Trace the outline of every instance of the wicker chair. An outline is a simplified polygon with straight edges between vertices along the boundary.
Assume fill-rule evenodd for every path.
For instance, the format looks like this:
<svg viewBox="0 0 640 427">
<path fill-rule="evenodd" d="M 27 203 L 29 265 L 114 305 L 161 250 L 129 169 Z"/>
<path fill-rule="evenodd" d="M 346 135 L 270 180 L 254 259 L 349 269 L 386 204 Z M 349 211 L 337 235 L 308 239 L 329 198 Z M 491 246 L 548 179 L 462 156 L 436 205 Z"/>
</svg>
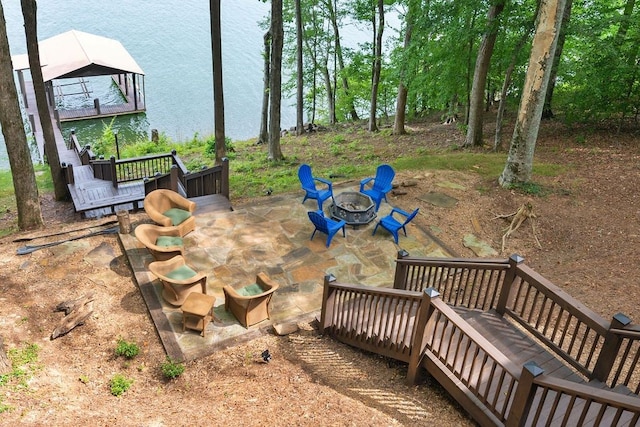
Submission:
<svg viewBox="0 0 640 427">
<path fill-rule="evenodd" d="M 265 273 L 261 272 L 256 276 L 256 283 L 237 290 L 228 285 L 223 287 L 226 311 L 231 311 L 241 324 L 246 328 L 262 321 L 270 318 L 270 305 L 272 297 L 275 291 L 279 286 L 276 282 L 272 281 Z"/>
<path fill-rule="evenodd" d="M 196 203 L 185 198 L 179 194 L 171 190 L 163 189 L 158 189 L 149 193 L 144 200 L 144 207 L 145 211 L 150 218 L 159 225 L 167 227 L 174 226 L 178 227 L 181 237 L 195 229 L 195 218 L 192 214 L 196 207 Z"/>
<path fill-rule="evenodd" d="M 184 256 L 184 250 L 183 241 L 178 227 L 164 227 L 152 224 L 142 224 L 137 226 L 134 232 L 136 237 L 149 251 L 153 256 L 156 261 L 162 261 L 170 259 L 178 255 Z"/>
<path fill-rule="evenodd" d="M 149 269 L 153 274 L 159 278 L 163 286 L 162 297 L 169 303 L 175 306 L 181 306 L 190 293 L 195 292 L 206 294 L 206 275 L 195 271 L 192 267 L 188 265 L 181 254 L 165 261 L 154 261 L 149 264 Z"/>
</svg>

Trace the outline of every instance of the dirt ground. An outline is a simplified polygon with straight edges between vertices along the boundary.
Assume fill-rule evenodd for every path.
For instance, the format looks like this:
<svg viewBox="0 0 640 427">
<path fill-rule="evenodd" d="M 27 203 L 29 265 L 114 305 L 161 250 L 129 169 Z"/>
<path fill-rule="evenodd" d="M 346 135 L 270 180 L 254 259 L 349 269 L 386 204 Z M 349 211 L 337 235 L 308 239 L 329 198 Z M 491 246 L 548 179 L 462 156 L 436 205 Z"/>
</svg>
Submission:
<svg viewBox="0 0 640 427">
<path fill-rule="evenodd" d="M 399 425 L 465 426 L 474 424 L 432 380 L 415 387 L 404 386 L 406 366 L 387 359 L 363 353 L 318 335 L 311 324 L 301 324 L 299 333 L 283 337 L 269 335 L 186 364 L 184 375 L 167 382 L 159 370 L 165 354 L 115 235 L 79 239 L 74 252 L 65 244 L 18 256 L 15 251 L 26 243 L 13 241 L 25 233 L 3 238 L 0 242 L 0 321 L 5 350 L 22 349 L 33 342 L 40 348 L 37 362 L 22 366 L 26 374 L 20 378 L 10 377 L 0 384 L 0 422 L 39 425 L 83 424 L 90 425 L 208 425 L 214 422 L 255 426 L 280 425 L 390 426 Z M 640 139 L 638 134 L 617 134 L 610 130 L 568 129 L 558 123 L 545 123 L 536 148 L 536 162 L 562 164 L 565 171 L 554 177 L 535 177 L 543 192 L 533 196 L 499 188 L 495 179 L 485 181 L 473 172 L 424 171 L 398 174 L 396 183 L 415 181 L 416 186 L 398 188 L 407 194 L 390 196 L 389 203 L 405 208 L 422 208 L 416 222 L 433 233 L 460 257 L 475 257 L 462 241 L 471 232 L 501 252 L 502 236 L 510 221 L 495 217 L 512 213 L 529 201 L 536 215 L 535 230 L 527 219 L 507 240 L 500 258 L 518 252 L 527 264 L 607 319 L 619 311 L 638 321 L 640 312 L 637 296 L 640 252 Z M 406 154 L 424 147 L 448 147 L 461 144 L 463 136 L 451 126 L 424 123 L 412 125 L 410 135 L 398 138 L 391 148 L 384 138 L 372 138 L 377 154 L 389 162 L 397 152 Z M 95 292 L 94 312 L 84 325 L 53 341 L 48 338 L 63 315 L 52 310 L 59 303 L 88 293 Z M 92 224 L 73 215 L 71 206 L 42 199 L 48 234 Z M 436 207 L 416 198 L 431 191 L 440 191 L 459 200 L 453 208 Z M 114 355 L 118 338 L 138 343 L 142 353 L 130 362 Z M 118 373 L 134 380 L 131 388 L 119 397 L 111 396 L 109 382 Z M 259 355 L 268 348 L 273 359 L 266 364 Z M 232 199 L 234 205 L 251 201 Z M 39 244 L 56 238 L 32 241 Z M 9 212 L 0 221 L 11 220 Z"/>
</svg>

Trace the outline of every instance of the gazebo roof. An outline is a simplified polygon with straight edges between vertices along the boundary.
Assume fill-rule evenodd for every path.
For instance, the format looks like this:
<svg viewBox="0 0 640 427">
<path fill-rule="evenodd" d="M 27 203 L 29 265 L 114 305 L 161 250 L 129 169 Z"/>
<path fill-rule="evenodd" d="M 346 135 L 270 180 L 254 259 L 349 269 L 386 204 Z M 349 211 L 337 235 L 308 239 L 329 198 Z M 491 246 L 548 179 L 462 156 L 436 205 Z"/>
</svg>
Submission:
<svg viewBox="0 0 640 427">
<path fill-rule="evenodd" d="M 139 66 L 119 41 L 75 30 L 72 30 L 39 42 L 39 50 L 44 82 L 55 79 L 97 76 L 126 73 L 145 74 Z M 14 70 L 25 70 L 30 68 L 27 54 L 12 56 Z"/>
</svg>

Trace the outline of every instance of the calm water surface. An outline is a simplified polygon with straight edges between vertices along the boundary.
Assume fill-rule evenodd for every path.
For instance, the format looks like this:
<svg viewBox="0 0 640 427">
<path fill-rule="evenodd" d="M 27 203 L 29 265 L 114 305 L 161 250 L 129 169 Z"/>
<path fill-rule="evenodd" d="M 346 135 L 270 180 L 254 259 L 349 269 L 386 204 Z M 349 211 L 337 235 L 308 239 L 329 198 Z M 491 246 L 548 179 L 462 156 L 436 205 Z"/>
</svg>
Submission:
<svg viewBox="0 0 640 427">
<path fill-rule="evenodd" d="M 213 135 L 213 104 L 209 5 L 209 1 L 131 0 L 111 0 L 107 2 L 72 0 L 59 1 L 41 0 L 38 4 L 38 37 L 44 39 L 73 29 L 115 39 L 121 42 L 144 71 L 147 108 L 146 115 L 128 116 L 117 119 L 113 125 L 125 136 L 155 128 L 176 140 L 190 139 L 195 135 Z M 263 31 L 257 24 L 268 15 L 269 5 L 257 0 L 222 0 L 223 71 L 225 104 L 225 126 L 227 135 L 233 139 L 246 139 L 258 135 L 262 95 L 262 61 Z M 26 53 L 23 23 L 19 0 L 2 0 L 12 55 Z M 82 141 L 90 140 L 101 133 L 103 126 L 102 121 L 92 120 L 65 125 L 66 130 L 74 127 Z M 282 126 L 287 127 L 295 124 L 295 112 L 289 101 L 283 101 Z M 0 134 L 0 169 L 9 169 L 4 141 Z M 93 95 L 102 96 L 111 90 L 98 82 L 92 82 Z"/>
</svg>

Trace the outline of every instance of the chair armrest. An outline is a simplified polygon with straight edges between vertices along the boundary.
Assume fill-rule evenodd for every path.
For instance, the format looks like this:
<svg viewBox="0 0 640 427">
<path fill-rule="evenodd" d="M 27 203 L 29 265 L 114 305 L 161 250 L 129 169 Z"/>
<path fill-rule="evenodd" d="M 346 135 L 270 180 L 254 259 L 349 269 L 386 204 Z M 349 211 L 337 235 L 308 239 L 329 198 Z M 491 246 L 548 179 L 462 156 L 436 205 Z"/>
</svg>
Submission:
<svg viewBox="0 0 640 427">
<path fill-rule="evenodd" d="M 266 290 L 265 291 L 262 295 L 273 292 L 279 287 L 279 284 L 271 279 L 263 272 L 262 272 L 257 275 L 256 279 L 256 283 L 257 283 Z"/>
<path fill-rule="evenodd" d="M 369 177 L 362 180 L 361 179 L 360 186 L 360 191 L 362 191 L 365 185 L 369 183 L 374 180 L 374 177 Z"/>
<path fill-rule="evenodd" d="M 326 179 L 322 178 L 314 177 L 314 181 L 315 180 L 322 183 L 327 185 L 330 188 L 328 189 L 332 189 L 332 182 Z"/>
<path fill-rule="evenodd" d="M 394 207 L 389 215 L 392 216 L 393 216 L 394 213 L 397 213 L 406 217 L 407 217 L 411 214 L 399 208 L 395 207 Z"/>
</svg>

